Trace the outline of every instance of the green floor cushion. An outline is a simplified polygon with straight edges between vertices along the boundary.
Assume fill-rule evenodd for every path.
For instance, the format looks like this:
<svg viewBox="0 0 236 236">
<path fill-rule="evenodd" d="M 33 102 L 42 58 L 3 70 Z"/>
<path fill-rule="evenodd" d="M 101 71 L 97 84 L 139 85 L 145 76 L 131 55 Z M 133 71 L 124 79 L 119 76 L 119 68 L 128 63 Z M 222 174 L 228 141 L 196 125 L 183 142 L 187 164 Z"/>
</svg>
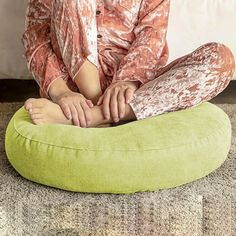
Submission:
<svg viewBox="0 0 236 236">
<path fill-rule="evenodd" d="M 23 106 L 13 115 L 6 130 L 5 143 L 6 154 L 11 164 L 20 175 L 29 180 L 45 185 L 76 192 L 111 193 L 124 194 L 162 189 L 174 187 L 194 181 L 207 175 L 222 165 L 226 158 L 231 145 L 231 123 L 228 116 L 221 108 L 209 102 L 205 102 L 196 106 L 176 111 L 165 113 L 157 116 L 135 121 L 112 127 L 88 128 L 80 128 L 75 126 L 58 124 L 38 125 L 33 124 L 29 115 Z"/>
</svg>

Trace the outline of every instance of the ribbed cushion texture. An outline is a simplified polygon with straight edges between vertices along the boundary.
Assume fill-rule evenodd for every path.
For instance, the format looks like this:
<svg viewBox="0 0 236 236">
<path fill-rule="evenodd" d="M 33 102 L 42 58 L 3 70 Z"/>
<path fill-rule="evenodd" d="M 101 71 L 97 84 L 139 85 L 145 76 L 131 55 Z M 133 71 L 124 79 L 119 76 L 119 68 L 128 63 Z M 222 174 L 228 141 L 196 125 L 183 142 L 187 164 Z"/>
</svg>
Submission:
<svg viewBox="0 0 236 236">
<path fill-rule="evenodd" d="M 150 191 L 175 187 L 192 182 L 207 175 L 221 166 L 227 157 L 231 144 L 231 124 L 228 116 L 221 108 L 209 102 L 204 102 L 199 105 L 176 111 L 169 112 L 156 116 L 130 122 L 120 125 L 111 127 L 89 128 L 82 128 L 70 125 L 54 124 L 34 125 L 29 115 L 23 106 L 15 112 L 7 127 L 5 137 L 5 148 L 8 160 L 18 173 L 26 179 L 45 185 L 65 190 L 77 192 L 105 193 L 126 194 L 137 192 Z"/>
</svg>

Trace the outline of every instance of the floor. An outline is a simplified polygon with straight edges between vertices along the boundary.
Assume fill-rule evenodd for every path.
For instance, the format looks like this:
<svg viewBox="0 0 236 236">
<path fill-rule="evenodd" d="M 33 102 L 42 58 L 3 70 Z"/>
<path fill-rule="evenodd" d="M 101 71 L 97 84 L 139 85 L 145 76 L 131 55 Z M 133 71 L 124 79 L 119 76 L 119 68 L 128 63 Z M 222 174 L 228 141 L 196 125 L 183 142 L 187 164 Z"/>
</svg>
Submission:
<svg viewBox="0 0 236 236">
<path fill-rule="evenodd" d="M 41 96 L 39 96 L 38 88 L 38 84 L 33 80 L 4 79 L 0 79 L 0 102 L 9 102 L 24 101 L 28 98 L 32 97 L 36 98 Z M 218 97 L 213 98 L 213 99 L 209 101 L 216 104 L 228 103 L 229 104 L 236 104 L 236 80 L 232 81 L 231 81 L 227 88 L 221 93 L 216 96 Z"/>
</svg>

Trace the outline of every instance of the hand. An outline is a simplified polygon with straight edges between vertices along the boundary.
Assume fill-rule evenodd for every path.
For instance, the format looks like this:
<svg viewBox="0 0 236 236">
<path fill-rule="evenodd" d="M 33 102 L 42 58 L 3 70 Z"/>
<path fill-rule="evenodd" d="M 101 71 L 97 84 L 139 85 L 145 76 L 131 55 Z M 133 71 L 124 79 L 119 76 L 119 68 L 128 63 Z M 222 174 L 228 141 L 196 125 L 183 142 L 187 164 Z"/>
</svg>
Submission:
<svg viewBox="0 0 236 236">
<path fill-rule="evenodd" d="M 82 94 L 69 90 L 65 92 L 54 98 L 54 102 L 58 104 L 61 108 L 66 117 L 73 120 L 73 124 L 77 126 L 87 127 L 90 124 L 91 120 L 91 109 L 93 105 L 92 101 L 85 98 Z"/>
<path fill-rule="evenodd" d="M 111 115 L 114 122 L 118 122 L 120 118 L 123 118 L 125 113 L 125 104 L 129 103 L 132 99 L 133 98 L 133 94 L 138 88 L 141 82 L 137 81 L 119 81 L 112 84 L 106 89 L 104 93 L 99 99 L 97 103 L 97 105 L 99 105 L 103 102 L 102 106 L 103 114 L 106 119 L 110 119 L 110 115 Z M 118 114 L 119 111 L 119 116 Z"/>
</svg>

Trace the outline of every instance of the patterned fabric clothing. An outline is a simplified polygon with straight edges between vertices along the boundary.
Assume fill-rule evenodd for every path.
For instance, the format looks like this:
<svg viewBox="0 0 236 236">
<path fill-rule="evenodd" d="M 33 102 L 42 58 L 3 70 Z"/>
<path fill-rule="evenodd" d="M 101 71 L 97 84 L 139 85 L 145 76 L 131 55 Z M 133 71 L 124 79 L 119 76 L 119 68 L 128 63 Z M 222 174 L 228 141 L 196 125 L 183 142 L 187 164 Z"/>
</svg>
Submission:
<svg viewBox="0 0 236 236">
<path fill-rule="evenodd" d="M 72 91 L 79 91 L 74 80 L 86 58 L 98 68 L 101 86 L 103 93 L 109 85 L 118 81 L 141 81 L 140 86 L 135 92 L 130 104 L 138 120 L 197 105 L 210 100 L 225 89 L 232 78 L 235 68 L 234 56 L 228 47 L 220 43 L 213 42 L 202 45 L 192 52 L 177 59 L 166 66 L 169 54 L 166 36 L 170 4 L 170 0 L 85 0 L 30 0 L 27 9 L 25 31 L 22 36 L 22 42 L 25 48 L 25 55 L 28 67 L 40 87 L 40 96 L 50 98 L 48 92 L 50 85 L 58 78 L 63 78 Z"/>
<path fill-rule="evenodd" d="M 42 97 L 48 97 L 48 91 L 49 87 L 54 80 L 61 77 L 70 84 L 71 88 L 75 89 L 74 79 L 83 63 L 87 59 L 95 65 L 99 70 L 102 92 L 112 83 L 121 80 L 135 81 L 139 80 L 143 84 L 155 78 L 158 69 L 165 65 L 168 59 L 168 47 L 166 41 L 166 35 L 170 1 L 166 0 L 99 0 L 29 0 L 26 15 L 25 30 L 22 36 L 22 42 L 25 48 L 24 56 L 27 60 L 28 69 L 32 72 L 33 76 L 40 86 L 40 92 Z"/>
</svg>

